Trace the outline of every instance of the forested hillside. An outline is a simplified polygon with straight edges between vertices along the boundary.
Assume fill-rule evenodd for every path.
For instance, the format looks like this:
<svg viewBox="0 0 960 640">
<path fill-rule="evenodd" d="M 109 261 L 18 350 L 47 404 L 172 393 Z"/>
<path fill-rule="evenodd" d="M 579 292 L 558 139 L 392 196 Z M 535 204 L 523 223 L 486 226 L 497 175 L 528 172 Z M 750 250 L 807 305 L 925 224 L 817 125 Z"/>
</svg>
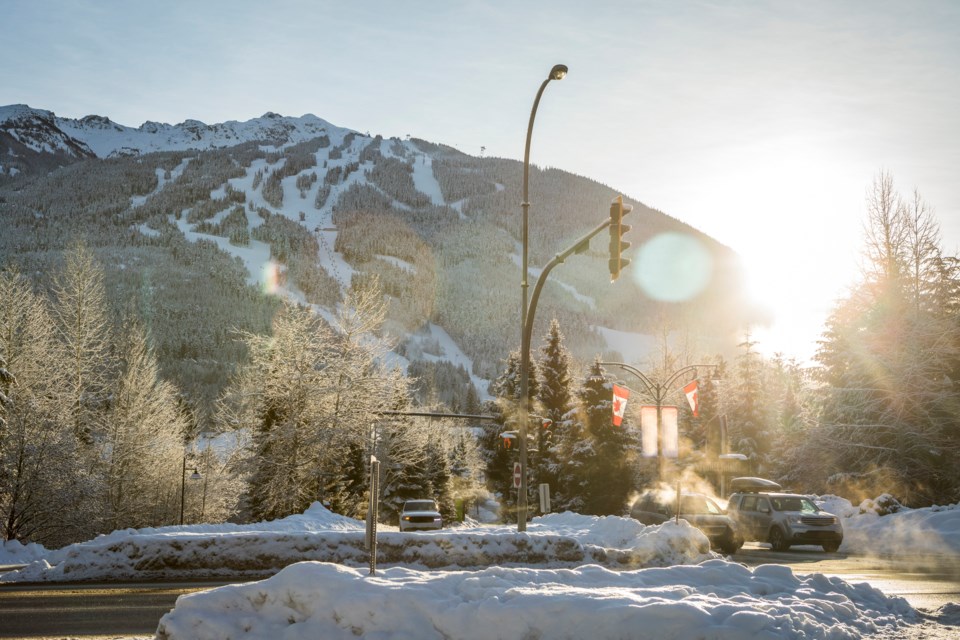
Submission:
<svg viewBox="0 0 960 640">
<path fill-rule="evenodd" d="M 512 160 L 473 157 L 423 140 L 384 139 L 332 127 L 315 118 L 286 120 L 272 113 L 248 124 L 123 127 L 101 120 L 67 121 L 17 108 L 27 123 L 18 129 L 0 108 L 0 522 L 4 538 L 60 544 L 116 528 L 205 519 L 282 517 L 323 499 L 341 513 L 362 514 L 366 507 L 365 469 L 371 453 L 383 462 L 383 514 L 390 519 L 405 498 L 436 494 L 448 516 L 456 500 L 478 500 L 488 489 L 500 494 L 504 520 L 514 517 L 511 438 L 520 397 L 519 324 L 521 164 Z M 960 260 L 942 250 L 935 218 L 918 193 L 905 200 L 882 173 L 868 192 L 864 278 L 838 303 L 825 328 L 815 370 L 782 358 L 762 359 L 745 329 L 753 315 L 739 294 L 737 262 L 732 252 L 682 223 L 634 201 L 631 257 L 659 232 L 682 234 L 708 253 L 711 270 L 705 286 L 687 300 L 656 301 L 627 273 L 609 283 L 606 233 L 553 272 L 537 309 L 528 393 L 539 424 L 531 435 L 530 485 L 552 484 L 556 507 L 598 514 L 622 513 L 632 492 L 655 484 L 659 472 L 637 454 L 637 428 L 628 414 L 621 429 L 610 427 L 612 377 L 603 362 L 623 359 L 606 341 L 607 330 L 655 335 L 656 357 L 640 364 L 653 380 L 684 382 L 674 375 L 685 371 L 702 384 L 698 417 L 681 405 L 680 458 L 688 471 L 715 479 L 722 423 L 727 425 L 726 451 L 743 454 L 742 475 L 767 475 L 805 491 L 832 492 L 857 501 L 890 490 L 907 505 L 960 500 L 960 410 Z M 532 274 L 607 217 L 614 189 L 558 169 L 531 169 L 530 256 Z M 410 416 L 412 407 L 490 415 L 471 427 Z M 203 491 L 185 489 L 188 469 L 203 470 Z M 636 389 L 631 405 L 653 401 L 651 389 Z M 158 149 L 157 131 L 176 143 L 165 150 Z M 114 144 L 89 132 L 109 131 Z"/>
<path fill-rule="evenodd" d="M 274 287 L 293 292 L 300 300 L 332 310 L 351 284 L 376 277 L 391 301 L 386 328 L 404 354 L 406 337 L 431 322 L 444 328 L 472 362 L 472 375 L 491 381 L 519 339 L 519 214 L 521 167 L 516 161 L 468 156 L 448 147 L 419 140 L 387 140 L 329 127 L 304 141 L 252 140 L 225 148 L 64 159 L 54 171 L 31 171 L 28 161 L 0 174 L 0 255 L 4 264 L 15 264 L 42 288 L 67 246 L 81 239 L 103 260 L 109 301 L 117 311 L 134 312 L 150 330 L 164 376 L 179 383 L 201 413 L 208 413 L 229 373 L 243 357 L 243 349 L 230 335 L 235 331 L 266 332 L 278 301 L 255 284 L 263 278 L 235 256 L 264 242 L 277 268 Z M 692 301 L 666 305 L 649 299 L 629 277 L 611 285 L 606 269 L 606 233 L 595 239 L 590 252 L 554 271 L 539 304 L 535 333 L 543 333 L 552 317 L 562 322 L 572 352 L 583 359 L 609 350 L 596 326 L 645 333 L 667 330 L 699 334 L 703 352 L 726 352 L 750 315 L 740 302 L 735 256 L 730 251 L 669 216 L 636 204 L 629 239 L 636 245 L 662 231 L 678 231 L 696 237 L 712 253 L 714 269 L 709 286 Z M 582 177 L 533 167 L 531 177 L 530 265 L 536 269 L 606 217 L 614 189 Z M 92 124 L 85 120 L 61 128 L 69 132 Z"/>
</svg>

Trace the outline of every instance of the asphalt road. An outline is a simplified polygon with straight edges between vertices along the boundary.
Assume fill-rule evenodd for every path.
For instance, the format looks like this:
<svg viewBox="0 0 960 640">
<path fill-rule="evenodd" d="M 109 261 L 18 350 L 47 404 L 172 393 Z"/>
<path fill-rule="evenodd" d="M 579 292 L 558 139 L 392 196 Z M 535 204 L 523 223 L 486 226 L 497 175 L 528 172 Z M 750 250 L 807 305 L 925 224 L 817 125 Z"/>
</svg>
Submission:
<svg viewBox="0 0 960 640">
<path fill-rule="evenodd" d="M 775 552 L 761 545 L 748 543 L 732 559 L 751 567 L 763 564 L 782 564 L 790 566 L 797 575 L 816 573 L 839 577 L 850 583 L 867 582 L 887 594 L 903 597 L 916 609 L 932 611 L 949 602 L 960 603 L 960 557 L 954 556 L 904 557 L 886 556 L 860 556 L 841 553 L 824 553 L 819 547 L 807 546 L 794 547 L 785 552 Z"/>
<path fill-rule="evenodd" d="M 38 585 L 0 584 L 0 638 L 42 639 L 83 638 L 152 638 L 161 616 L 172 609 L 179 595 L 230 583 L 226 581 L 183 581 L 159 583 L 88 584 L 42 584 Z M 850 582 L 867 582 L 888 594 L 904 597 L 915 608 L 931 612 L 947 602 L 960 602 L 960 558 L 899 558 L 855 556 L 842 553 L 827 554 L 816 547 L 798 547 L 786 552 L 776 552 L 758 545 L 748 544 L 732 558 L 751 567 L 770 563 L 790 565 L 796 574 L 819 573 L 840 577 Z"/>
<path fill-rule="evenodd" d="M 133 583 L 111 584 L 68 584 L 60 583 L 27 585 L 5 584 L 0 586 L 0 638 L 82 638 L 153 637 L 161 616 L 172 609 L 179 595 L 230 583 L 226 581 L 199 582 Z"/>
</svg>

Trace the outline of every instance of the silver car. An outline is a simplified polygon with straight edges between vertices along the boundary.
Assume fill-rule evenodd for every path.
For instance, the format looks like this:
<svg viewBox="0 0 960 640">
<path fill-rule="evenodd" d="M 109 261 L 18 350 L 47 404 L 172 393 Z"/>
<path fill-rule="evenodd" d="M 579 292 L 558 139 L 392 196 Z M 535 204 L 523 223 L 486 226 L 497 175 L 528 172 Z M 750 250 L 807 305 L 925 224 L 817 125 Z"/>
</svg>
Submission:
<svg viewBox="0 0 960 640">
<path fill-rule="evenodd" d="M 399 525 L 400 531 L 423 530 L 442 529 L 442 517 L 435 501 L 429 499 L 407 500 L 403 506 L 400 515 Z"/>
<path fill-rule="evenodd" d="M 843 531 L 839 519 L 834 515 L 822 510 L 807 496 L 789 493 L 773 493 L 739 492 L 732 495 L 729 500 L 727 513 L 738 525 L 741 533 L 746 540 L 769 542 L 775 551 L 787 551 L 791 545 L 820 545 L 827 552 L 836 552 L 842 543 Z"/>
</svg>

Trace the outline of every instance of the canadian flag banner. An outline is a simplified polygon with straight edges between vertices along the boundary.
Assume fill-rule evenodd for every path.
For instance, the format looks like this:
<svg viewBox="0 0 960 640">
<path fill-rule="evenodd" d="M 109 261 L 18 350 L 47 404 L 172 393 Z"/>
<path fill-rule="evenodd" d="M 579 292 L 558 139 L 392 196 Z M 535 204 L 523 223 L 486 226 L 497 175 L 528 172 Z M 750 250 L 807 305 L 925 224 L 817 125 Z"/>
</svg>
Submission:
<svg viewBox="0 0 960 640">
<path fill-rule="evenodd" d="M 694 380 L 686 385 L 683 389 L 692 411 L 694 417 L 699 417 L 699 398 L 697 381 Z"/>
<path fill-rule="evenodd" d="M 620 426 L 624 415 L 627 402 L 629 395 L 629 389 L 613 384 L 613 400 L 612 404 L 613 412 L 613 426 Z"/>
</svg>

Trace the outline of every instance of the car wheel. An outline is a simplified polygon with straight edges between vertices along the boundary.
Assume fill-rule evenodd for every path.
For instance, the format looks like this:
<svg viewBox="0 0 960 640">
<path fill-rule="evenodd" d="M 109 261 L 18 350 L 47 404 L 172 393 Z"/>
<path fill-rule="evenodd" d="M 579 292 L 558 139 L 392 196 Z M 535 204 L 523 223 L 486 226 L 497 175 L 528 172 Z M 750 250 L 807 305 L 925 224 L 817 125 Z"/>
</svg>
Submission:
<svg viewBox="0 0 960 640">
<path fill-rule="evenodd" d="M 838 551 L 840 543 L 834 542 L 826 543 L 821 546 L 825 552 L 832 553 Z"/>
<path fill-rule="evenodd" d="M 790 548 L 790 544 L 787 541 L 782 530 L 778 526 L 770 530 L 769 541 L 774 551 L 786 551 Z"/>
</svg>

